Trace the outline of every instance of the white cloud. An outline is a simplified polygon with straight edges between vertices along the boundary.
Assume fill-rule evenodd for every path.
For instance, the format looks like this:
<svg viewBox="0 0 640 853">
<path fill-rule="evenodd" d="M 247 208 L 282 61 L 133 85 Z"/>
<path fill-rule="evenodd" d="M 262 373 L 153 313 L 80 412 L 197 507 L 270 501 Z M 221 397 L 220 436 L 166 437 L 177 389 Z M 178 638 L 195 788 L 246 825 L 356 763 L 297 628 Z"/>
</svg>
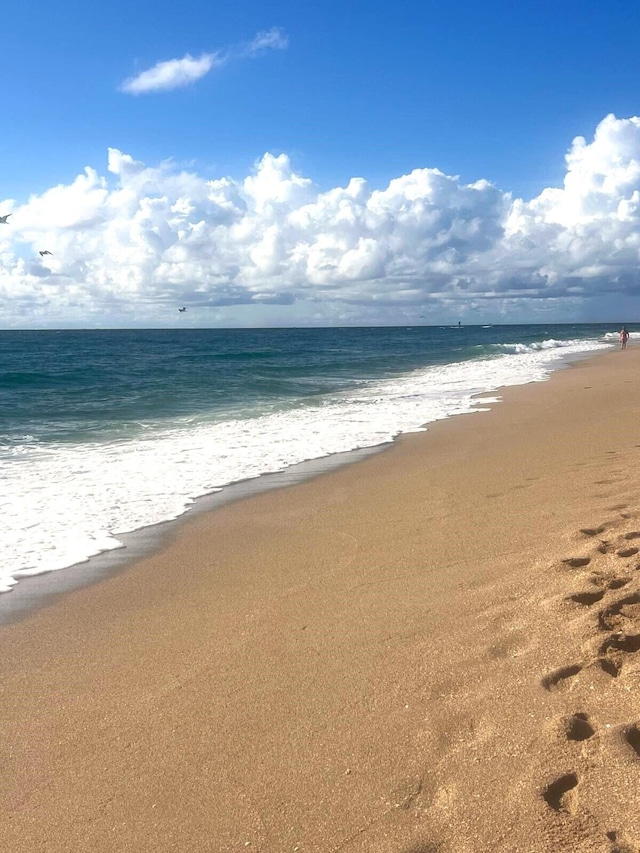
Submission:
<svg viewBox="0 0 640 853">
<path fill-rule="evenodd" d="M 152 92 L 172 90 L 186 86 L 198 80 L 207 74 L 214 66 L 224 64 L 215 54 L 204 54 L 198 58 L 191 57 L 188 53 L 185 57 L 161 62 L 133 77 L 126 80 L 121 87 L 124 92 L 131 94 L 142 94 Z"/>
<path fill-rule="evenodd" d="M 286 49 L 288 46 L 288 39 L 282 30 L 278 27 L 274 27 L 269 30 L 260 32 L 253 39 L 242 52 L 248 56 L 256 56 L 269 49 Z"/>
<path fill-rule="evenodd" d="M 0 205 L 0 212 L 14 212 L 9 225 L 0 225 L 0 301 L 4 325 L 104 324 L 159 325 L 173 322 L 176 303 L 190 306 L 189 323 L 290 322 L 408 322 L 420 315 L 514 319 L 579 319 L 590 305 L 612 311 L 632 304 L 640 294 L 640 119 L 607 117 L 599 125 L 591 142 L 577 137 L 566 156 L 567 170 L 562 188 L 549 188 L 530 201 L 515 199 L 484 180 L 466 185 L 436 169 L 417 169 L 393 180 L 383 189 L 372 189 L 363 178 L 353 178 L 347 186 L 322 191 L 294 170 L 288 156 L 266 154 L 242 181 L 220 176 L 213 179 L 166 165 L 152 168 L 115 149 L 109 149 L 107 175 L 88 167 L 70 184 L 53 187 L 20 206 L 8 200 Z M 54 254 L 41 258 L 37 251 L 47 248 Z"/>
<path fill-rule="evenodd" d="M 204 53 L 197 59 L 188 54 L 182 58 L 162 61 L 136 75 L 125 80 L 120 88 L 123 92 L 136 95 L 171 90 L 188 86 L 205 76 L 214 68 L 220 67 L 235 59 L 258 58 L 267 50 L 280 50 L 288 47 L 288 39 L 280 28 L 275 27 L 267 31 L 259 32 L 250 42 L 243 46 L 230 48 L 225 52 Z"/>
</svg>

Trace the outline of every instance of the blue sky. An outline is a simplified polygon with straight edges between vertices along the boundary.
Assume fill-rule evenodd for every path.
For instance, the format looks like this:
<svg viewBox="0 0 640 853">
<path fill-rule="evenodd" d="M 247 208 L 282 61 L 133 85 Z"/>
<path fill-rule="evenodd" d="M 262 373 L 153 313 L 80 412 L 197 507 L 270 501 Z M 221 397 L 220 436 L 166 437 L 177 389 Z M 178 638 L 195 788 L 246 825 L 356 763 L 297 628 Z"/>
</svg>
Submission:
<svg viewBox="0 0 640 853">
<path fill-rule="evenodd" d="M 416 261 L 405 265 L 375 229 L 368 198 L 350 196 L 363 227 L 341 251 L 356 253 L 334 279 L 314 273 L 304 282 L 299 259 L 303 247 L 326 245 L 323 227 L 290 237 L 296 209 L 361 177 L 369 194 L 417 170 L 441 170 L 457 187 L 488 181 L 503 194 L 530 203 L 547 188 L 563 188 L 566 155 L 577 136 L 593 143 L 596 129 L 609 114 L 623 121 L 640 114 L 640 5 L 622 0 L 616 2 L 368 2 L 326 0 L 322 3 L 113 0 L 108 4 L 26 2 L 5 5 L 0 34 L 4 71 L 0 87 L 6 132 L 0 137 L 0 214 L 12 211 L 12 230 L 3 227 L 0 247 L 5 258 L 0 298 L 7 325 L 56 324 L 71 313 L 75 322 L 138 324 L 144 319 L 107 305 L 135 292 L 160 306 L 175 300 L 209 305 L 209 314 L 189 312 L 189 323 L 404 322 L 411 314 L 438 302 L 432 318 L 458 316 L 465 300 L 482 319 L 524 319 L 532 309 L 499 286 L 480 282 L 482 265 L 462 264 L 461 239 L 451 237 L 450 274 L 459 282 L 433 284 L 445 271 Z M 86 166 L 95 171 L 111 192 L 122 189 L 123 174 L 107 170 L 108 148 L 130 156 L 156 175 L 112 228 L 120 234 L 146 203 L 142 199 L 172 197 L 162 181 L 186 172 L 203 182 L 228 178 L 242 194 L 251 175 L 264 174 L 263 156 L 271 154 L 278 164 L 276 184 L 291 186 L 290 173 L 312 184 L 315 196 L 287 196 L 288 217 L 262 220 L 252 198 L 250 223 L 257 244 L 243 248 L 256 269 L 245 276 L 240 255 L 234 261 L 212 230 L 201 259 L 194 254 L 196 219 L 180 229 L 154 207 L 154 220 L 147 230 L 157 235 L 168 222 L 173 236 L 156 246 L 158 266 L 151 268 L 127 253 L 129 266 L 139 264 L 124 287 L 121 268 L 90 271 L 82 259 L 78 232 L 84 228 L 84 246 L 106 254 L 106 245 L 96 242 L 95 219 L 68 217 L 76 242 L 43 221 L 42 209 L 55 187 L 71 188 Z M 525 291 L 547 322 L 551 313 L 559 319 L 598 319 L 598 293 L 607 293 L 602 305 L 611 306 L 611 284 L 596 287 L 586 266 L 537 272 L 547 290 L 531 295 L 535 280 L 510 282 L 513 289 Z M 135 92 L 127 84 L 163 63 L 190 60 L 212 67 L 183 87 Z M 620 282 L 615 294 L 622 311 L 635 310 L 636 284 L 627 229 L 626 269 L 614 271 Z M 421 184 L 424 202 L 438 207 L 440 232 L 458 202 L 434 200 L 439 192 L 431 180 Z M 177 242 L 188 225 L 191 270 L 176 270 Z M 612 148 L 620 135 L 613 127 L 601 151 L 601 162 L 620 162 Z M 204 289 L 192 278 L 215 260 L 215 274 Z M 38 261 L 37 245 L 55 242 L 53 261 Z M 340 252 L 339 240 L 317 268 L 327 272 Z M 615 187 L 619 202 L 633 200 L 628 179 Z M 169 258 L 173 272 L 161 267 L 162 288 L 151 291 L 154 272 Z M 209 207 L 198 212 L 214 228 L 218 214 Z M 534 236 L 541 265 L 546 254 L 539 229 Z M 490 217 L 510 214 L 489 200 Z M 29 286 L 36 291 L 38 308 L 29 311 Z M 270 280 L 261 291 L 254 285 L 257 273 Z M 491 259 L 504 273 L 505 251 Z M 63 204 L 86 204 L 69 191 Z M 560 294 L 555 276 L 571 281 Z M 521 276 L 522 259 L 514 259 L 514 277 Z M 489 250 L 485 240 L 466 255 Z M 99 203 L 113 211 L 115 195 Z M 529 228 L 541 209 L 529 210 Z M 247 306 L 230 313 L 225 303 Z M 344 307 L 358 305 L 358 291 L 365 311 Z M 270 251 L 270 263 L 255 263 Z M 98 217 L 105 233 L 105 210 Z M 635 148 L 623 155 L 635 161 Z M 163 324 L 162 311 L 151 322 Z"/>
</svg>

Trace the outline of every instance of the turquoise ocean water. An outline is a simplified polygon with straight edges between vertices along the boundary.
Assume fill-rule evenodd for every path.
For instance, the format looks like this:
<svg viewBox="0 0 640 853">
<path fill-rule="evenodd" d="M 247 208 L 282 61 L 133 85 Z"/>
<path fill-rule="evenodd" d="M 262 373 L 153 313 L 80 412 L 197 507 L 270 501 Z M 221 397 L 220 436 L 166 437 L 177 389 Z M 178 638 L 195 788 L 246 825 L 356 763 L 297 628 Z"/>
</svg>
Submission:
<svg viewBox="0 0 640 853">
<path fill-rule="evenodd" d="M 0 331 L 0 591 L 8 592 L 24 577 L 63 569 L 121 545 L 120 535 L 181 516 L 198 497 L 222 489 L 230 484 L 345 451 L 385 444 L 400 434 L 419 430 L 434 421 L 478 409 L 473 395 L 494 395 L 500 387 L 543 380 L 550 372 L 583 355 L 616 345 L 618 329 L 605 325 L 495 326 L 229 330 Z"/>
</svg>

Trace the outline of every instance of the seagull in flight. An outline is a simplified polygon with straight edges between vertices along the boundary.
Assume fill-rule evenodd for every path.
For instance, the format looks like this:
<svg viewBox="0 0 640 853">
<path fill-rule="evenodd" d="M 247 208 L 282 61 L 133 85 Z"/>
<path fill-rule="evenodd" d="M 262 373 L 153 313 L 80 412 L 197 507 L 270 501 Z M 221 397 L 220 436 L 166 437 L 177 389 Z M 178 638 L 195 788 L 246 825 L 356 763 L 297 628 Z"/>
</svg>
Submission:
<svg viewBox="0 0 640 853">
<path fill-rule="evenodd" d="M 8 218 L 13 214 L 9 213 L 0 217 L 0 224 L 8 224 Z"/>
<path fill-rule="evenodd" d="M 186 307 L 182 307 L 178 309 L 179 313 L 183 313 L 186 312 L 187 308 Z"/>
<path fill-rule="evenodd" d="M 45 251 L 39 251 L 40 256 L 50 255 L 54 254 L 52 252 L 48 250 L 43 250 Z"/>
</svg>

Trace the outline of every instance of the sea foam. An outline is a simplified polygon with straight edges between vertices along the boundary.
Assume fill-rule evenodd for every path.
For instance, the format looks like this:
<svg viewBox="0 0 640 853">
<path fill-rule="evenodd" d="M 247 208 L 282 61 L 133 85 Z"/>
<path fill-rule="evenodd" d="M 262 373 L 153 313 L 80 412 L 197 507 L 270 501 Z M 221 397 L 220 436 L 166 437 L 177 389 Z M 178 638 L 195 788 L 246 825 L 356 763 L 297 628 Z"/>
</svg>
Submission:
<svg viewBox="0 0 640 853">
<path fill-rule="evenodd" d="M 473 360 L 427 367 L 391 379 L 359 382 L 351 389 L 302 400 L 278 410 L 251 417 L 209 418 L 205 414 L 146 429 L 130 439 L 62 444 L 32 443 L 27 439 L 3 448 L 2 495 L 3 558 L 0 567 L 0 591 L 9 591 L 21 577 L 64 569 L 104 551 L 121 547 L 121 534 L 176 518 L 187 511 L 197 497 L 217 491 L 229 484 L 268 473 L 282 471 L 294 464 L 351 450 L 385 444 L 400 434 L 419 431 L 435 421 L 486 408 L 487 400 L 476 402 L 474 396 L 494 392 L 501 387 L 539 381 L 567 360 L 611 345 L 600 341 L 547 341 L 536 344 L 498 344 L 494 355 Z"/>
</svg>

